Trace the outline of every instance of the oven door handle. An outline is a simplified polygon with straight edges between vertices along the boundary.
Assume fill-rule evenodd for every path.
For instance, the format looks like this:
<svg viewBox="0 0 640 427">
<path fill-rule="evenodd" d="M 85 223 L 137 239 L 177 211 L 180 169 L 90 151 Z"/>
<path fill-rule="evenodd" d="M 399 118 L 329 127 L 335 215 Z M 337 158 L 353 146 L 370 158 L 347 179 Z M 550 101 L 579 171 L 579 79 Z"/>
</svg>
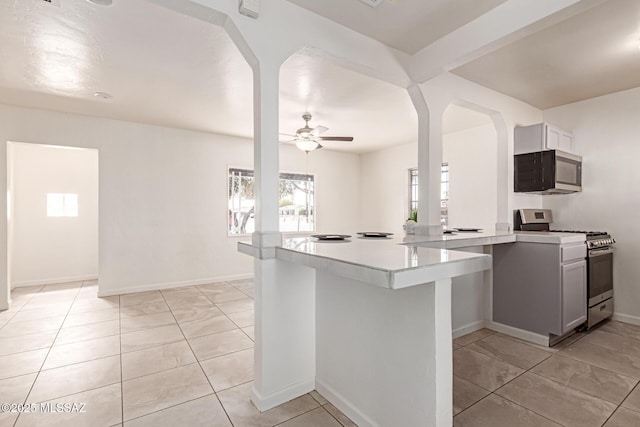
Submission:
<svg viewBox="0 0 640 427">
<path fill-rule="evenodd" d="M 613 253 L 614 252 L 614 248 L 608 248 L 606 249 L 595 249 L 589 250 L 588 255 L 590 258 L 604 255 Z"/>
</svg>

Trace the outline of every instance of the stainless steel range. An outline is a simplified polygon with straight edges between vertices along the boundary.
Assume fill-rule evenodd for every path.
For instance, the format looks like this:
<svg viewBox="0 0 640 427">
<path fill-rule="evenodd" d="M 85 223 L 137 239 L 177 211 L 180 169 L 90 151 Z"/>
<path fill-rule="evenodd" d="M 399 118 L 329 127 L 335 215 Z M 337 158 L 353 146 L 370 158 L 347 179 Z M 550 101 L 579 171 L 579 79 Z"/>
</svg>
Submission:
<svg viewBox="0 0 640 427">
<path fill-rule="evenodd" d="M 613 297 L 613 256 L 615 240 L 609 233 L 600 231 L 550 230 L 549 226 L 552 221 L 551 210 L 538 210 L 520 209 L 515 212 L 514 221 L 514 229 L 529 231 L 544 231 L 586 234 L 587 258 L 587 328 L 589 329 L 613 315 L 614 304 Z"/>
<path fill-rule="evenodd" d="M 613 256 L 615 240 L 607 232 L 597 233 L 588 233 L 586 242 L 588 250 L 587 264 L 588 268 L 587 280 L 588 288 L 588 318 L 587 327 L 589 328 L 612 316 L 614 307 L 613 298 Z"/>
</svg>

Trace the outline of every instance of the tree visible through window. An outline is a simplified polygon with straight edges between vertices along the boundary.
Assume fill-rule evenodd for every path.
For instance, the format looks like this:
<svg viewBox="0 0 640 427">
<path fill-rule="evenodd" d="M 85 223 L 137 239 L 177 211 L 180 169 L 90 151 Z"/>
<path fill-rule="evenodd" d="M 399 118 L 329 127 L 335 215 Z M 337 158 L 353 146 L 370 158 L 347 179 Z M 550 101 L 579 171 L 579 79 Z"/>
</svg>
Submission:
<svg viewBox="0 0 640 427">
<path fill-rule="evenodd" d="M 448 225 L 448 209 L 449 187 L 449 168 L 448 163 L 443 163 L 441 167 L 441 198 L 440 202 L 441 212 L 441 225 L 445 227 Z M 409 214 L 410 214 L 418 209 L 418 168 L 413 168 L 409 170 Z"/>
<path fill-rule="evenodd" d="M 306 174 L 280 173 L 279 228 L 281 232 L 292 232 L 315 231 L 315 195 L 314 176 Z M 246 234 L 255 231 L 254 217 L 255 211 L 254 178 L 253 170 L 230 168 L 228 175 L 228 234 Z"/>
</svg>

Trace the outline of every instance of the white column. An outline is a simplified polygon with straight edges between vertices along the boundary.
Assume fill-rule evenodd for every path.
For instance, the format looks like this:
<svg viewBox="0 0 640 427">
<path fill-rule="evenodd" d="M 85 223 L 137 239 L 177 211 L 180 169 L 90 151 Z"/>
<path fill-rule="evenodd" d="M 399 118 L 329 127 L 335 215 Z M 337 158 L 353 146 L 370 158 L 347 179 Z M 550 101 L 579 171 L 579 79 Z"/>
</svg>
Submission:
<svg viewBox="0 0 640 427">
<path fill-rule="evenodd" d="M 442 229 L 440 223 L 440 202 L 441 168 L 443 154 L 442 143 L 442 122 L 445 106 L 428 106 L 424 94 L 418 85 L 413 85 L 407 88 L 418 116 L 418 159 L 419 181 L 418 214 L 418 225 L 416 229 L 416 234 L 424 234 L 435 235 L 442 234 Z"/>
<path fill-rule="evenodd" d="M 509 151 L 510 141 L 513 137 L 512 132 L 510 137 L 507 125 L 503 116 L 501 113 L 493 113 L 492 118 L 496 130 L 497 142 L 497 209 L 496 231 L 508 231 L 511 223 L 509 198 L 510 188 L 513 188 L 513 173 L 509 174 L 509 160 L 513 155 Z"/>
<path fill-rule="evenodd" d="M 254 89 L 254 165 L 255 223 L 255 231 L 252 237 L 253 246 L 266 247 L 273 247 L 281 243 L 281 235 L 279 231 L 279 217 L 278 213 L 279 191 L 279 70 L 280 64 L 274 59 L 266 58 L 253 67 Z"/>
<path fill-rule="evenodd" d="M 254 381 L 251 400 L 260 411 L 265 411 L 315 389 L 315 278 L 313 269 L 272 259 L 255 259 L 254 264 L 255 286 L 255 326 Z M 278 132 L 279 110 L 278 102 L 279 92 L 279 62 L 273 58 L 260 59 L 259 65 L 254 67 L 254 111 L 255 119 L 254 162 L 256 213 L 256 230 L 252 237 L 252 244 L 262 249 L 278 246 L 281 242 L 278 211 L 279 191 L 279 151 Z"/>
</svg>

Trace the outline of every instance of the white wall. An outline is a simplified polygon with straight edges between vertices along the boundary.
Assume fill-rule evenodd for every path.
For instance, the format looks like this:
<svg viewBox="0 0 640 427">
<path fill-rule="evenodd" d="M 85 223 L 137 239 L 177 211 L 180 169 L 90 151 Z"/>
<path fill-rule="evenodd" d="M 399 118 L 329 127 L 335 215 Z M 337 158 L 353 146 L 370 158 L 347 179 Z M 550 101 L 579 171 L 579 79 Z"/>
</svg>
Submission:
<svg viewBox="0 0 640 427">
<path fill-rule="evenodd" d="M 450 190 L 449 207 L 450 226 L 478 227 L 493 230 L 497 217 L 497 146 L 495 129 L 492 124 L 443 135 L 443 160 L 450 164 Z M 386 231 L 403 234 L 402 226 L 408 215 L 408 169 L 417 167 L 417 143 L 402 145 L 362 155 L 361 163 L 362 209 L 363 229 Z M 452 327 L 456 336 L 463 334 L 481 326 L 485 316 L 486 298 L 490 298 L 490 287 L 485 281 L 485 274 L 481 272 L 452 279 Z M 468 248 L 472 251 L 482 253 L 482 248 Z"/>
<path fill-rule="evenodd" d="M 246 139 L 62 113 L 0 105 L 0 141 L 14 141 L 93 148 L 99 149 L 99 272 L 101 294 L 130 292 L 159 287 L 245 277 L 253 272 L 252 258 L 236 252 L 237 241 L 250 238 L 227 237 L 227 165 L 252 166 L 253 143 Z M 353 231 L 358 227 L 359 210 L 355 196 L 359 191 L 359 159 L 356 155 L 320 150 L 309 155 L 309 172 L 317 174 L 318 190 L 318 204 L 341 207 L 339 214 L 318 207 L 318 230 Z M 291 146 L 281 146 L 281 170 L 306 172 L 305 154 Z M 0 220 L 0 242 L 6 241 L 6 220 Z M 6 210 L 3 199 L 0 214 L 4 217 Z M 1 168 L 5 168 L 4 157 L 0 162 Z M 5 170 L 0 170 L 0 177 L 6 175 Z M 6 144 L 0 151 L 5 156 Z"/>
<path fill-rule="evenodd" d="M 497 160 L 496 133 L 492 124 L 443 135 L 443 161 L 449 163 L 450 172 L 449 221 L 450 226 L 470 227 L 475 226 L 493 231 L 497 217 L 497 177 L 496 168 Z M 362 174 L 361 181 L 362 193 L 361 197 L 363 225 L 367 229 L 402 233 L 402 226 L 408 215 L 408 169 L 417 167 L 417 143 L 402 145 L 362 155 L 361 166 Z"/>
<path fill-rule="evenodd" d="M 361 155 L 361 195 L 360 200 L 362 229 L 372 231 L 384 231 L 396 233 L 403 233 L 402 226 L 408 217 L 408 169 L 417 167 L 417 143 L 411 143 L 397 146 Z"/>
<path fill-rule="evenodd" d="M 55 147 L 35 144 L 10 143 L 10 153 L 13 215 L 10 223 L 12 239 L 9 249 L 12 259 L 10 266 L 12 287 L 98 278 L 98 150 Z M 74 193 L 78 195 L 78 217 L 47 217 L 47 193 Z"/>
<path fill-rule="evenodd" d="M 493 230 L 497 219 L 497 138 L 495 127 L 490 124 L 443 135 L 443 161 L 449 164 L 449 228 L 460 227 L 474 227 L 486 230 Z"/>
<path fill-rule="evenodd" d="M 543 197 L 544 208 L 553 209 L 555 228 L 600 230 L 610 232 L 617 241 L 614 257 L 614 274 L 615 312 L 620 319 L 640 324 L 640 238 L 640 224 L 637 214 L 640 210 L 640 174 L 637 169 L 640 153 L 640 88 L 629 90 L 544 111 L 545 121 L 574 132 L 574 152 L 583 156 L 583 191 L 575 194 Z"/>
</svg>

